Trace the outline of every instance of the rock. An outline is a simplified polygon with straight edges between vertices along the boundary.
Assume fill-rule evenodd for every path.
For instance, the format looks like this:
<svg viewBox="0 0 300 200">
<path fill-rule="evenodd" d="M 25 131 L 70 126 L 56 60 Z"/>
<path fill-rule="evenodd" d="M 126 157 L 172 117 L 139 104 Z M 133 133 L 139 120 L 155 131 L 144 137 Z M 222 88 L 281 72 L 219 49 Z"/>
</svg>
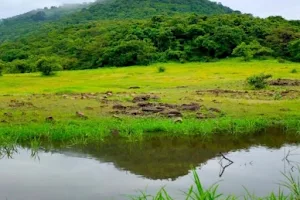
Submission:
<svg viewBox="0 0 300 200">
<path fill-rule="evenodd" d="M 108 91 L 104 93 L 108 96 L 112 96 L 113 94 L 113 92 L 112 91 Z"/>
<path fill-rule="evenodd" d="M 146 107 L 142 108 L 143 113 L 144 112 L 157 113 L 164 111 L 163 110 L 156 107 Z"/>
<path fill-rule="evenodd" d="M 151 96 L 149 95 L 140 95 L 142 96 L 137 96 L 133 98 L 133 103 L 144 101 L 146 101 L 150 100 Z"/>
<path fill-rule="evenodd" d="M 129 89 L 140 89 L 140 87 L 138 86 L 131 86 L 133 87 L 129 87 Z"/>
<path fill-rule="evenodd" d="M 135 116 L 144 114 L 139 110 L 133 110 L 129 112 L 129 114 Z"/>
<path fill-rule="evenodd" d="M 180 117 L 178 117 L 173 120 L 175 124 L 178 123 L 183 123 L 183 119 Z"/>
<path fill-rule="evenodd" d="M 189 104 L 184 104 L 180 107 L 184 110 L 193 111 L 196 111 L 200 109 L 200 105 L 197 103 L 191 103 Z"/>
<path fill-rule="evenodd" d="M 159 103 L 159 106 L 166 107 L 167 108 L 174 109 L 178 107 L 177 105 L 165 103 Z"/>
<path fill-rule="evenodd" d="M 76 114 L 76 116 L 81 118 L 84 119 L 88 119 L 88 118 L 84 113 L 77 111 Z"/>
<path fill-rule="evenodd" d="M 54 120 L 55 119 L 51 116 L 50 116 L 45 119 L 47 123 L 48 122 L 53 122 Z"/>
<path fill-rule="evenodd" d="M 116 110 L 126 110 L 126 106 L 124 106 L 120 104 L 115 104 L 114 106 L 113 104 L 113 109 Z"/>
<path fill-rule="evenodd" d="M 182 117 L 182 113 L 177 110 L 171 110 L 167 112 L 168 117 Z"/>
<path fill-rule="evenodd" d="M 121 120 L 122 118 L 115 114 L 115 115 L 112 116 L 115 118 Z"/>
<path fill-rule="evenodd" d="M 200 113 L 198 113 L 196 117 L 198 119 L 207 119 L 207 118 L 204 114 Z"/>
<path fill-rule="evenodd" d="M 155 105 L 153 103 L 145 102 L 141 102 L 137 104 L 139 107 L 151 107 Z"/>
<path fill-rule="evenodd" d="M 221 102 L 216 100 L 212 100 L 213 103 L 220 104 Z"/>
<path fill-rule="evenodd" d="M 219 109 L 215 108 L 209 108 L 209 111 L 219 113 L 223 112 Z"/>
</svg>

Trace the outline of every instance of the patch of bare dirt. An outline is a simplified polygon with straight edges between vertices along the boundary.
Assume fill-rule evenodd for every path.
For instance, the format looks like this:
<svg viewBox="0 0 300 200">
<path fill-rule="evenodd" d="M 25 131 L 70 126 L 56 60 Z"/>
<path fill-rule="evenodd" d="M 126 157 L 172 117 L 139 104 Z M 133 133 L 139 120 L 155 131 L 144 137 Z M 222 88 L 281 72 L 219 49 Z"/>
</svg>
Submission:
<svg viewBox="0 0 300 200">
<path fill-rule="evenodd" d="M 276 79 L 278 80 L 273 80 L 269 81 L 269 84 L 275 86 L 300 86 L 300 80 L 283 79 L 282 79 Z"/>
<path fill-rule="evenodd" d="M 11 100 L 9 104 L 9 107 L 15 108 L 22 107 L 26 107 L 24 106 L 30 107 L 34 107 L 33 103 L 32 102 L 28 102 L 16 100 Z"/>
</svg>

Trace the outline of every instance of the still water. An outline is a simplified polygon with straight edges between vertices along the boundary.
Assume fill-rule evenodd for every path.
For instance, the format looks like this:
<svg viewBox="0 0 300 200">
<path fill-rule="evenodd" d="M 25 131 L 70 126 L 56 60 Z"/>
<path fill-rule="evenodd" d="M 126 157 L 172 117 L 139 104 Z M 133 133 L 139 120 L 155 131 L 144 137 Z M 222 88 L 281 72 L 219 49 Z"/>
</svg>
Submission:
<svg viewBox="0 0 300 200">
<path fill-rule="evenodd" d="M 37 153 L 32 151 L 28 148 L 19 146 L 15 148 L 13 152 L 1 149 L 2 157 L 0 161 L 0 200 L 71 200 L 128 199 L 126 195 L 135 195 L 139 189 L 151 194 L 166 186 L 166 190 L 176 199 L 184 199 L 183 194 L 192 183 L 191 167 L 196 167 L 198 173 L 203 184 L 207 187 L 219 181 L 221 193 L 241 195 L 246 193 L 243 186 L 261 197 L 273 191 L 278 191 L 278 184 L 283 178 L 281 172 L 291 172 L 297 176 L 297 166 L 300 160 L 300 146 L 297 139 L 278 134 L 262 134 L 251 138 L 240 140 L 221 138 L 205 141 L 195 138 L 158 138 L 136 143 L 129 143 L 125 141 L 116 139 L 100 144 L 91 144 L 86 146 L 68 147 L 54 146 L 41 148 Z M 220 152 L 233 162 L 232 164 L 221 157 Z"/>
</svg>

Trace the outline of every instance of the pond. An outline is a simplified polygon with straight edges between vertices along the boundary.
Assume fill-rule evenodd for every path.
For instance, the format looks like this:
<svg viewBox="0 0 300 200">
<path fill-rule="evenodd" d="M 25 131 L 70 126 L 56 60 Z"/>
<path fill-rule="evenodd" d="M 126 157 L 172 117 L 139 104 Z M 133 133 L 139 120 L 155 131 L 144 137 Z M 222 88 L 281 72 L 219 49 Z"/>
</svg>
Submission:
<svg viewBox="0 0 300 200">
<path fill-rule="evenodd" d="M 282 172 L 290 172 L 297 176 L 297 166 L 300 159 L 300 143 L 293 137 L 277 133 L 265 133 L 250 137 L 245 137 L 241 139 L 228 138 L 224 136 L 205 140 L 194 137 L 184 138 L 178 138 L 158 137 L 138 142 L 131 143 L 118 139 L 114 139 L 98 144 L 91 144 L 83 146 L 64 147 L 60 145 L 49 145 L 41 146 L 37 152 L 33 151 L 25 145 L 20 145 L 10 150 L 1 148 L 0 173 L 0 199 L 17 200 L 29 199 L 34 200 L 71 200 L 128 199 L 127 195 L 136 195 L 139 189 L 151 194 L 157 192 L 161 187 L 166 186 L 166 190 L 176 199 L 184 199 L 183 194 L 193 183 L 191 168 L 195 167 L 204 186 L 208 187 L 217 182 L 219 186 L 219 191 L 223 193 L 241 195 L 245 194 L 245 188 L 259 196 L 264 196 L 273 191 L 278 191 L 278 183 L 284 179 Z"/>
</svg>

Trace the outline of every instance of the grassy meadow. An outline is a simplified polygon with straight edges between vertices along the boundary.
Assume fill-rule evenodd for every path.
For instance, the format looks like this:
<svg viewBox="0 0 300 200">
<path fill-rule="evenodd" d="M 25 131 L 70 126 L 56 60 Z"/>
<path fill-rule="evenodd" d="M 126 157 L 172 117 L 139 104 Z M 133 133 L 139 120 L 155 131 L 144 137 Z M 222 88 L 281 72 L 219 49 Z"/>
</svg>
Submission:
<svg viewBox="0 0 300 200">
<path fill-rule="evenodd" d="M 220 132 L 238 135 L 242 133 L 254 132 L 263 128 L 278 124 L 294 133 L 300 133 L 300 86 L 270 86 L 262 90 L 253 90 L 246 82 L 247 77 L 259 73 L 271 74 L 274 81 L 279 78 L 295 80 L 300 79 L 300 65 L 295 63 L 279 63 L 275 60 L 243 62 L 237 59 L 230 59 L 217 62 L 207 63 L 160 63 L 147 66 L 140 66 L 121 68 L 106 68 L 91 70 L 58 72 L 55 76 L 43 77 L 39 73 L 23 74 L 6 74 L 0 78 L 0 127 L 1 137 L 11 137 L 18 140 L 26 140 L 34 138 L 43 138 L 55 140 L 67 140 L 87 138 L 94 139 L 99 139 L 112 134 L 129 135 L 133 133 L 140 136 L 145 133 L 166 132 L 174 135 L 191 134 L 208 135 Z M 182 123 L 175 124 L 174 119 L 157 112 L 146 112 L 132 100 L 141 95 L 150 95 L 149 99 L 145 100 L 146 103 L 164 105 L 171 105 L 176 108 L 181 108 L 183 104 L 189 104 L 193 103 L 200 106 L 195 110 L 180 110 Z M 158 67 L 166 68 L 164 72 L 159 72 Z M 115 104 L 122 107 L 115 109 Z M 295 68 L 298 73 L 292 73 Z"/>
</svg>

